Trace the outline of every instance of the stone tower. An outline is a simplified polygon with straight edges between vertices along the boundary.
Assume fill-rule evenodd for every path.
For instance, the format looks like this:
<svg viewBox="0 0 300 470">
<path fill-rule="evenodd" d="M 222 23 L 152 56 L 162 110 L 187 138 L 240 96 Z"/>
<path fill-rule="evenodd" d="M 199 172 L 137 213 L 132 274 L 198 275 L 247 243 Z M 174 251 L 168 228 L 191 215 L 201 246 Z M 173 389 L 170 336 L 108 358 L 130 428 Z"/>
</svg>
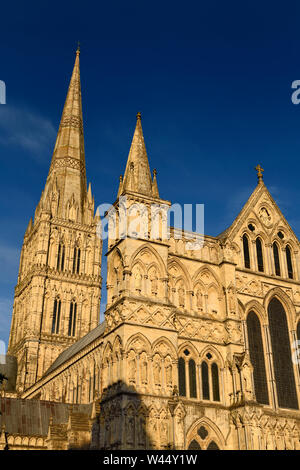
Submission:
<svg viewBox="0 0 300 470">
<path fill-rule="evenodd" d="M 102 243 L 96 232 L 100 219 L 98 215 L 94 215 L 94 200 L 91 190 L 91 184 L 87 189 L 84 144 L 79 59 L 80 51 L 77 50 L 75 63 L 63 111 L 49 172 L 45 186 L 35 212 L 34 221 L 30 220 L 25 234 L 21 253 L 18 279 L 15 293 L 8 354 L 16 356 L 18 364 L 17 391 L 22 392 L 38 380 L 61 352 L 98 325 L 99 320 L 101 289 L 101 261 Z"/>
</svg>

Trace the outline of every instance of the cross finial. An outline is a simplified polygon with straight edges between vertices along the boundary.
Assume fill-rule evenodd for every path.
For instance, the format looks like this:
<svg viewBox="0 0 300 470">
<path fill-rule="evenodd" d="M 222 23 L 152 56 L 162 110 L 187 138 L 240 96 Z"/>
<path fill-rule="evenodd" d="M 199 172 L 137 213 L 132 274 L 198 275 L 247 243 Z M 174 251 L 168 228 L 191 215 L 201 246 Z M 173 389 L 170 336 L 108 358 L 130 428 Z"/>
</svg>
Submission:
<svg viewBox="0 0 300 470">
<path fill-rule="evenodd" d="M 261 166 L 260 164 L 256 166 L 255 169 L 257 172 L 258 182 L 262 182 L 263 180 L 263 174 L 264 170 Z"/>
<path fill-rule="evenodd" d="M 137 118 L 137 120 L 141 120 L 141 112 L 138 112 L 136 116 Z"/>
<path fill-rule="evenodd" d="M 80 54 L 80 42 L 78 41 L 76 54 Z"/>
</svg>

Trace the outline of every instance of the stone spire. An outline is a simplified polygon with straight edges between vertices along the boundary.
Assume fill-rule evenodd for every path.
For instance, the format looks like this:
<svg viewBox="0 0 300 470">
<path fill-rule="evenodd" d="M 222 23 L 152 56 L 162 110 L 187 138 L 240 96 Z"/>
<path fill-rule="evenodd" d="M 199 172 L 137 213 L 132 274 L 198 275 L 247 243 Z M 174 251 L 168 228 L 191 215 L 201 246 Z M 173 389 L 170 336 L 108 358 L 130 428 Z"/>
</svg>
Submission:
<svg viewBox="0 0 300 470">
<path fill-rule="evenodd" d="M 84 149 L 83 126 L 81 90 L 80 77 L 79 58 L 80 52 L 77 48 L 75 63 L 61 119 L 56 141 L 50 169 L 50 172 L 56 167 L 60 165 L 62 159 L 70 158 L 75 160 L 76 162 L 80 162 L 80 166 L 85 170 L 85 156 Z"/>
<path fill-rule="evenodd" d="M 78 221 L 80 221 L 87 193 L 85 158 L 83 128 L 82 107 L 79 60 L 80 52 L 79 47 L 77 48 L 75 62 L 60 123 L 50 168 L 45 188 L 41 200 L 42 206 L 51 205 L 52 193 L 57 192 L 58 203 L 55 215 L 64 219 L 68 218 L 69 209 L 74 203 L 78 212 Z"/>
<path fill-rule="evenodd" d="M 152 197 L 152 181 L 150 169 L 143 134 L 141 122 L 141 113 L 138 113 L 136 126 L 131 145 L 126 166 L 123 183 L 122 192 L 126 191 L 126 190 L 135 192 L 144 195 Z"/>
</svg>

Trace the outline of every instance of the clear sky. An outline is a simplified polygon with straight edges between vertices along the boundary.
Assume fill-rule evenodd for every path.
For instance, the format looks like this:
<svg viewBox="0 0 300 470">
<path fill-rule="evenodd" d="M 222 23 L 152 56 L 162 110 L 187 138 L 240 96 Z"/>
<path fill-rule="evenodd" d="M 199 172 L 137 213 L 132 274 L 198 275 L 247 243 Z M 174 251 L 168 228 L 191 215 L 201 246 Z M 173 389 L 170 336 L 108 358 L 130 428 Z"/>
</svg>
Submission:
<svg viewBox="0 0 300 470">
<path fill-rule="evenodd" d="M 38 201 L 46 179 L 60 118 L 75 57 L 77 41 L 81 41 L 81 73 L 87 170 L 97 205 L 103 202 L 113 202 L 117 193 L 119 175 L 124 171 L 137 111 L 141 111 L 144 134 L 151 168 L 157 168 L 160 193 L 163 198 L 180 203 L 205 203 L 205 234 L 216 235 L 229 226 L 257 184 L 254 166 L 260 162 L 265 170 L 264 181 L 298 237 L 300 233 L 299 195 L 300 107 L 291 102 L 291 83 L 300 78 L 300 2 L 259 1 L 147 1 L 85 1 L 59 2 L 53 1 L 2 2 L 0 34 L 0 79 L 5 81 L 7 89 L 7 105 L 0 105 L 1 210 L 0 255 L 0 339 L 7 341 L 21 246 L 25 229 Z"/>
</svg>

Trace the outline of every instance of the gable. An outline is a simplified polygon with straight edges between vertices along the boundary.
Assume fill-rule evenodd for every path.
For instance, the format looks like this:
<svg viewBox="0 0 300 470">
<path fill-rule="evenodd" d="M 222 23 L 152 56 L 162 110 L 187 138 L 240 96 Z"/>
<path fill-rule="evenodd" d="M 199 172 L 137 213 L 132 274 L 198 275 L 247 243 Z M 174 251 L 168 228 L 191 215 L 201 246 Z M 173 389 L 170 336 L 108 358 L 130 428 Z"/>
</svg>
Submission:
<svg viewBox="0 0 300 470">
<path fill-rule="evenodd" d="M 298 246 L 299 242 L 297 238 L 281 211 L 271 195 L 265 185 L 261 182 L 257 186 L 231 226 L 218 237 L 222 240 L 229 240 L 237 243 L 240 247 L 240 241 L 244 233 L 248 234 L 250 238 L 259 236 L 267 243 L 272 243 L 276 240 L 294 246 Z M 284 236 L 280 239 L 279 231 Z"/>
</svg>

